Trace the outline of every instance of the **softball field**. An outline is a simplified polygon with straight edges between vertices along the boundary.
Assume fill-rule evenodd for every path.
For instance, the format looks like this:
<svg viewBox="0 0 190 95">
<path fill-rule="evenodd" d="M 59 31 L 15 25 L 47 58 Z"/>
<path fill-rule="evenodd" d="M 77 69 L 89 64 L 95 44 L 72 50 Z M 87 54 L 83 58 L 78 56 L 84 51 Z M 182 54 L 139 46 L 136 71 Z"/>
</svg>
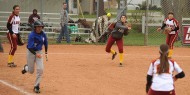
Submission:
<svg viewBox="0 0 190 95">
<path fill-rule="evenodd" d="M 118 56 L 113 60 L 111 60 L 111 54 L 105 53 L 105 45 L 49 45 L 48 55 L 49 57 L 47 63 L 44 56 L 44 64 L 45 68 L 43 78 L 41 84 L 41 91 L 40 95 L 146 95 L 145 90 L 146 79 L 147 71 L 152 60 L 159 58 L 158 47 L 154 46 L 124 46 L 124 66 L 119 68 L 119 60 Z M 23 67 L 26 62 L 26 46 L 18 47 L 14 59 L 17 66 L 16 68 L 7 67 L 7 60 L 8 52 L 10 49 L 10 44 L 3 44 L 5 52 L 0 54 L 0 95 L 24 95 L 33 94 L 33 86 L 36 76 L 36 72 L 33 74 L 28 74 L 22 75 L 21 71 Z M 173 58 L 180 66 L 186 74 L 185 78 L 179 80 L 175 82 L 175 86 L 177 95 L 190 95 L 190 89 L 189 91 L 190 83 L 190 52 L 189 54 L 190 48 L 184 47 L 174 47 L 174 53 Z M 113 49 L 118 51 L 116 46 L 114 44 Z"/>
</svg>

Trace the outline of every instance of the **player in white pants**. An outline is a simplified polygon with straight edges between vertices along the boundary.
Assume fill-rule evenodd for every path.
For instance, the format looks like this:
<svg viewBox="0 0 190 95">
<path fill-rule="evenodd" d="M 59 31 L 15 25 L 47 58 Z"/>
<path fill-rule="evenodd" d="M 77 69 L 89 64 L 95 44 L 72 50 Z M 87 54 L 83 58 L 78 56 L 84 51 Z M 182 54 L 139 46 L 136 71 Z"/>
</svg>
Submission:
<svg viewBox="0 0 190 95">
<path fill-rule="evenodd" d="M 47 55 L 48 43 L 46 35 L 42 30 L 44 26 L 43 22 L 42 22 L 39 20 L 38 20 L 34 22 L 34 29 L 35 27 L 34 31 L 32 31 L 29 35 L 28 39 L 27 52 L 27 63 L 24 67 L 22 71 L 22 74 L 25 74 L 27 72 L 33 74 L 34 72 L 34 66 L 36 62 L 37 75 L 34 87 L 34 92 L 36 93 L 40 93 L 40 86 L 39 88 L 40 82 L 43 74 L 44 66 L 43 64 L 42 49 L 43 44 L 45 47 L 45 53 L 47 57 Z"/>
</svg>

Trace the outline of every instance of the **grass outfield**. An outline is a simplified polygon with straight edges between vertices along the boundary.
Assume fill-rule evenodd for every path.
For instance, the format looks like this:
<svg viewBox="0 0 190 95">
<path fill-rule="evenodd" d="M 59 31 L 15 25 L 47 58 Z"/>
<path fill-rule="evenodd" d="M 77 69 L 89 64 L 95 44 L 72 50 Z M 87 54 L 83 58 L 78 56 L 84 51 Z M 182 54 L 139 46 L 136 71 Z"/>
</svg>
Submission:
<svg viewBox="0 0 190 95">
<path fill-rule="evenodd" d="M 143 46 L 144 44 L 144 34 L 140 33 L 135 30 L 131 30 L 129 34 L 130 35 L 124 36 L 124 45 L 133 46 Z M 165 43 L 165 40 L 166 36 L 165 38 L 166 35 L 162 33 L 156 32 L 156 28 L 155 27 L 151 27 L 149 28 L 148 39 L 148 45 L 159 46 L 161 44 Z M 71 38 L 72 36 L 72 40 L 71 44 L 78 45 L 76 44 L 81 45 L 89 45 L 87 44 L 91 45 L 95 43 L 88 44 L 90 43 L 80 42 L 74 42 L 74 40 L 76 36 L 77 35 L 72 35 Z M 2 39 L 2 42 L 7 42 L 7 39 L 5 33 L 4 34 L 0 34 L 6 37 L 4 38 L 0 38 L 1 41 Z M 57 39 L 53 38 L 55 39 L 49 40 L 49 44 L 57 44 L 55 40 Z M 177 41 L 175 44 L 175 46 L 182 46 L 181 41 Z M 101 45 L 105 45 L 105 43 L 96 43 L 94 44 Z M 85 38 L 87 38 L 87 34 L 85 37 L 81 35 L 84 41 Z M 61 44 L 67 44 L 64 40 Z"/>
<path fill-rule="evenodd" d="M 132 31 L 128 34 L 130 35 L 124 36 L 124 45 L 131 46 L 144 46 L 144 34 L 135 32 L 136 31 Z M 148 45 L 151 46 L 149 45 L 155 46 L 159 46 L 161 44 L 165 43 L 165 34 L 160 33 L 156 32 L 151 32 L 153 33 L 149 33 L 148 36 Z M 90 43 L 80 42 L 76 42 L 72 41 L 71 44 L 76 45 L 91 45 L 95 44 L 100 45 L 104 45 L 107 43 Z M 175 46 L 182 46 L 181 41 L 177 41 L 175 44 Z M 48 42 L 51 44 L 56 44 L 55 41 L 56 40 L 53 40 Z M 68 44 L 64 41 L 63 40 L 61 44 Z M 82 35 L 83 40 L 87 37 L 83 37 Z M 73 40 L 75 37 L 76 36 L 73 36 Z"/>
<path fill-rule="evenodd" d="M 152 45 L 155 46 L 165 43 L 166 35 L 162 33 L 160 33 L 156 31 L 156 27 L 149 27 L 148 39 L 147 41 L 148 45 Z M 132 45 L 136 46 L 137 44 L 137 46 L 142 45 L 144 45 L 144 34 L 140 33 L 138 33 L 134 30 L 131 30 L 131 31 L 128 36 L 125 36 L 124 39 L 124 44 L 127 45 Z M 182 45 L 181 41 L 178 41 L 173 45 L 178 46 L 182 46 Z"/>
</svg>

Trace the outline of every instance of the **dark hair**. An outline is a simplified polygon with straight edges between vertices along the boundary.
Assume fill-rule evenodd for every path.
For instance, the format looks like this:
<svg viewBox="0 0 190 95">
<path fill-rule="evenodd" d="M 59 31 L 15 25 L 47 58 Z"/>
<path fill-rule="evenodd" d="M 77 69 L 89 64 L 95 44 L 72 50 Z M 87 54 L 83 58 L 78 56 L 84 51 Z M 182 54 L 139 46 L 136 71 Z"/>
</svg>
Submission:
<svg viewBox="0 0 190 95">
<path fill-rule="evenodd" d="M 33 9 L 33 12 L 37 12 L 37 9 Z"/>
<path fill-rule="evenodd" d="M 68 3 L 64 2 L 63 1 L 63 5 Z"/>
<path fill-rule="evenodd" d="M 14 5 L 13 8 L 14 11 L 16 7 L 19 7 L 19 5 Z"/>
<path fill-rule="evenodd" d="M 160 52 L 159 50 L 160 54 L 160 65 L 157 72 L 159 73 L 157 74 L 160 74 L 168 72 L 169 68 L 168 55 L 168 49 L 169 49 L 168 45 L 164 44 L 163 44 L 161 45 L 160 46 Z"/>
<path fill-rule="evenodd" d="M 120 20 L 122 16 L 125 16 L 127 19 L 127 15 L 123 14 L 120 16 Z"/>
<path fill-rule="evenodd" d="M 168 11 L 168 15 L 172 14 L 173 16 L 174 14 L 174 13 L 170 11 L 169 13 Z"/>
</svg>

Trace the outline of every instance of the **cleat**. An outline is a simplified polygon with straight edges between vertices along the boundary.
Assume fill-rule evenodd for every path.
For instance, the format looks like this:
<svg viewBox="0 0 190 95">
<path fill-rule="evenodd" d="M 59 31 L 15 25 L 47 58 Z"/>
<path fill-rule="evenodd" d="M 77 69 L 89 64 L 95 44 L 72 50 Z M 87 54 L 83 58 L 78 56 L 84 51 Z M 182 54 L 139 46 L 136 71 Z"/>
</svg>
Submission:
<svg viewBox="0 0 190 95">
<path fill-rule="evenodd" d="M 40 93 L 40 89 L 39 86 L 35 86 L 33 91 L 36 93 Z"/>
<path fill-rule="evenodd" d="M 122 67 L 124 65 L 121 63 L 119 63 L 119 66 Z"/>
<path fill-rule="evenodd" d="M 15 65 L 14 62 L 10 62 L 12 63 L 8 63 L 7 66 L 10 67 L 17 67 L 16 63 Z"/>
<path fill-rule="evenodd" d="M 24 65 L 24 67 L 22 71 L 20 72 L 23 74 L 25 74 L 27 71 L 26 72 L 25 67 L 28 65 Z"/>
<path fill-rule="evenodd" d="M 117 54 L 117 52 L 114 52 L 116 53 L 112 55 L 112 60 L 116 58 L 115 57 Z"/>
</svg>

